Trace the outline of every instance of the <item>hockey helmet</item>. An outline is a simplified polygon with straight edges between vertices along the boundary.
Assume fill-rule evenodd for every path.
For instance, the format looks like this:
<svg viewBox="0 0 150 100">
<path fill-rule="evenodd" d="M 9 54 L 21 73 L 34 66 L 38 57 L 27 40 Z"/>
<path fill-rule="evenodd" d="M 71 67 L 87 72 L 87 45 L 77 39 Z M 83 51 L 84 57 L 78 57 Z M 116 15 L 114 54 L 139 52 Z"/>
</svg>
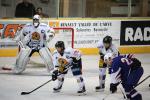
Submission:
<svg viewBox="0 0 150 100">
<path fill-rule="evenodd" d="M 55 48 L 59 47 L 65 49 L 65 45 L 63 41 L 57 41 L 56 45 L 55 43 Z"/>
<path fill-rule="evenodd" d="M 112 37 L 107 35 L 107 37 L 106 35 L 103 39 L 103 43 L 107 43 L 111 44 L 112 42 Z"/>
</svg>

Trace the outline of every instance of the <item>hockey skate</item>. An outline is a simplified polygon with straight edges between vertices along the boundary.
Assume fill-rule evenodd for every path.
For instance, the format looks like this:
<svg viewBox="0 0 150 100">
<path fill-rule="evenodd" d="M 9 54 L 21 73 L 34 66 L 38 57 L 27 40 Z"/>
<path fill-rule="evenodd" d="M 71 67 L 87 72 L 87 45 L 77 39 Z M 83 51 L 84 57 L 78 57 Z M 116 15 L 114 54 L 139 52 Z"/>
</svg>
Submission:
<svg viewBox="0 0 150 100">
<path fill-rule="evenodd" d="M 96 92 L 103 92 L 105 88 L 105 85 L 103 83 L 102 86 L 99 86 L 95 87 Z"/>
<path fill-rule="evenodd" d="M 85 86 L 82 86 L 84 87 L 79 90 L 76 92 L 80 95 L 78 96 L 85 95 L 86 95 L 85 91 L 86 92 Z"/>
<path fill-rule="evenodd" d="M 53 92 L 56 93 L 60 92 L 62 87 L 62 84 L 61 86 L 53 88 Z"/>
</svg>

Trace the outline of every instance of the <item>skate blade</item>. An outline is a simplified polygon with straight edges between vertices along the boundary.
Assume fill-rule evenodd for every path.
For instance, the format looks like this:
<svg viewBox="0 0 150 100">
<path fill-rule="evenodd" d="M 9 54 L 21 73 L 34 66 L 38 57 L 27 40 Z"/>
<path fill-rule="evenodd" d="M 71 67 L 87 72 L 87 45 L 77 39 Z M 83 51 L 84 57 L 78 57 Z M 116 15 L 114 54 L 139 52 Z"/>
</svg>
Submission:
<svg viewBox="0 0 150 100">
<path fill-rule="evenodd" d="M 84 93 L 78 93 L 78 96 L 85 96 L 86 95 L 85 91 Z"/>
<path fill-rule="evenodd" d="M 96 92 L 104 92 L 104 89 L 99 89 L 101 90 L 96 90 Z"/>
<path fill-rule="evenodd" d="M 54 93 L 60 93 L 60 90 L 56 90 L 54 91 L 52 92 Z"/>
</svg>

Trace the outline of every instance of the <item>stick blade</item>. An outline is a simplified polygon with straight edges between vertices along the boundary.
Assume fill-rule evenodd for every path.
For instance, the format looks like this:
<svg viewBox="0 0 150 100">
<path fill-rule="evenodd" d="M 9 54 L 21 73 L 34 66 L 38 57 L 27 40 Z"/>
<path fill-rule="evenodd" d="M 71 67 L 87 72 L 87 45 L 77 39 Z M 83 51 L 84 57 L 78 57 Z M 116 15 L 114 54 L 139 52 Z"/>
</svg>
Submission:
<svg viewBox="0 0 150 100">
<path fill-rule="evenodd" d="M 21 95 L 25 95 L 30 94 L 30 92 L 21 92 Z"/>
</svg>

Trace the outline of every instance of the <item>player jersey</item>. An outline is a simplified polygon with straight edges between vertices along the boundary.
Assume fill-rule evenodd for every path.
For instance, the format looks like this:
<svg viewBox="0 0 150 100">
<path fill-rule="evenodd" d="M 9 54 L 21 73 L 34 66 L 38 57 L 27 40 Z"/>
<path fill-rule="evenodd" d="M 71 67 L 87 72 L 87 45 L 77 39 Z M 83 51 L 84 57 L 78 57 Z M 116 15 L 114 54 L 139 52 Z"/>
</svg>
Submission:
<svg viewBox="0 0 150 100">
<path fill-rule="evenodd" d="M 72 62 L 72 57 L 77 59 L 78 61 L 81 57 L 81 52 L 79 50 L 75 49 L 68 47 L 70 48 L 66 48 L 64 51 L 63 55 L 62 55 L 56 50 L 54 51 L 53 56 L 53 62 L 55 67 L 59 67 L 63 66 L 63 67 L 68 64 L 69 65 L 71 66 Z"/>
<path fill-rule="evenodd" d="M 102 53 L 104 55 L 108 53 L 112 53 L 116 56 L 118 56 L 118 51 L 117 47 L 113 44 L 111 44 L 111 45 L 106 51 L 106 49 L 102 41 L 100 40 L 98 43 L 97 49 L 98 48 L 101 54 Z"/>
<path fill-rule="evenodd" d="M 49 35 L 53 35 L 54 30 L 47 25 L 48 24 L 40 23 L 38 27 L 36 28 L 32 25 L 34 24 L 27 24 L 23 27 L 22 31 L 23 37 L 24 35 L 26 39 L 25 43 L 26 42 L 25 44 L 31 48 L 37 50 L 43 47 L 45 47 L 46 43 L 46 42 L 49 38 Z"/>
<path fill-rule="evenodd" d="M 126 58 L 123 56 L 117 56 L 119 57 L 115 57 L 113 60 L 111 67 L 111 76 L 110 74 L 111 79 L 111 83 L 115 83 L 113 84 L 120 82 L 121 79 L 124 83 L 126 81 L 131 69 L 130 65 L 132 64 L 132 61 L 127 58 Z"/>
</svg>

